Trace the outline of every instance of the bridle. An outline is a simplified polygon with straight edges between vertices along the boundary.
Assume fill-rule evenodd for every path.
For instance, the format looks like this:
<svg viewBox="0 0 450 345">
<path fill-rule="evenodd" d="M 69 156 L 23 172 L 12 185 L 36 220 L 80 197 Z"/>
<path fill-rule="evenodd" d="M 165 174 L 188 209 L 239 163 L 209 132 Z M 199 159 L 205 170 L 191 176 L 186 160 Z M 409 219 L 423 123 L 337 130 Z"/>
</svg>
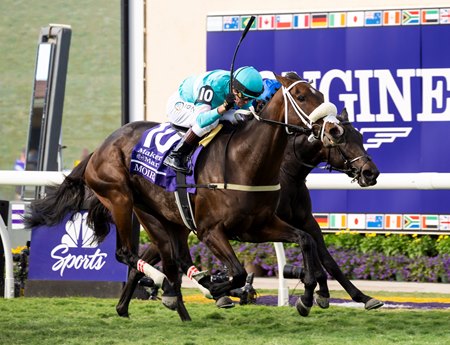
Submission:
<svg viewBox="0 0 450 345">
<path fill-rule="evenodd" d="M 297 135 L 293 139 L 293 150 L 295 158 L 299 161 L 302 165 L 312 169 L 316 168 L 331 171 L 329 172 L 336 171 L 341 172 L 346 174 L 352 178 L 352 183 L 358 180 L 362 173 L 362 169 L 366 163 L 367 163 L 373 160 L 368 154 L 364 154 L 357 157 L 351 159 L 346 156 L 343 151 L 340 145 L 341 143 L 338 144 L 332 141 L 329 141 L 333 144 L 325 147 L 328 151 L 327 159 L 324 166 L 315 165 L 309 164 L 305 162 L 301 159 L 297 153 L 296 148 L 295 142 Z M 345 168 L 339 168 L 332 166 L 330 162 L 331 152 L 332 148 L 333 149 L 337 150 L 344 163 Z M 364 161 L 360 168 L 355 168 L 354 163 L 360 160 Z M 342 125 L 349 124 L 349 121 L 340 122 Z"/>
<path fill-rule="evenodd" d="M 275 125 L 279 125 L 284 127 L 288 135 L 292 135 L 295 133 L 309 134 L 315 139 L 319 139 L 323 142 L 324 137 L 326 136 L 325 129 L 326 123 L 339 123 L 339 121 L 334 114 L 336 113 L 336 108 L 333 103 L 325 102 L 321 103 L 311 114 L 307 115 L 299 105 L 295 102 L 294 98 L 290 92 L 293 87 L 300 83 L 309 83 L 305 80 L 296 80 L 287 87 L 281 85 L 284 103 L 284 122 L 281 122 L 263 118 L 258 115 L 253 107 L 249 109 L 249 110 L 257 121 Z M 289 103 L 297 115 L 306 127 L 297 126 L 288 123 L 289 107 Z M 313 126 L 320 126 L 318 138 L 313 133 Z M 318 124 L 315 122 L 323 118 L 323 124 Z M 268 101 L 261 110 L 260 113 L 264 110 L 268 103 Z"/>
</svg>

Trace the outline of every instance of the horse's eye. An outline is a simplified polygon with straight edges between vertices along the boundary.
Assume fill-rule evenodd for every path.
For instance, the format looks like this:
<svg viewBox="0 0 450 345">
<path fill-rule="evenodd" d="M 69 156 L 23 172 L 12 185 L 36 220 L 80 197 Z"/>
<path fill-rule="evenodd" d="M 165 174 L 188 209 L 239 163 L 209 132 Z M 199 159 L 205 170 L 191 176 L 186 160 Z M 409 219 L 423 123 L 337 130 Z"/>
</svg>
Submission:
<svg viewBox="0 0 450 345">
<path fill-rule="evenodd" d="M 305 101 L 305 96 L 301 95 L 300 95 L 297 97 L 298 101 L 303 102 Z"/>
</svg>

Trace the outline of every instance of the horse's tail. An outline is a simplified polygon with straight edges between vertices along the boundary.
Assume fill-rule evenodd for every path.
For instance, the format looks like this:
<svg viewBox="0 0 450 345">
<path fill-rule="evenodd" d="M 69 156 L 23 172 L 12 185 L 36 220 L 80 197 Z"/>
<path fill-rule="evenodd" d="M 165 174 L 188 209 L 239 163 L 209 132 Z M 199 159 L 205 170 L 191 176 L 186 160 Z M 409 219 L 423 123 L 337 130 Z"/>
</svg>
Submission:
<svg viewBox="0 0 450 345">
<path fill-rule="evenodd" d="M 36 200 L 31 202 L 29 210 L 25 213 L 24 220 L 25 226 L 28 228 L 44 225 L 51 226 L 60 223 L 68 213 L 72 214 L 83 209 L 85 198 L 86 186 L 84 178 L 86 167 L 91 155 L 89 155 L 75 167 L 59 186 L 50 186 L 46 188 L 46 194 L 45 198 Z"/>
<path fill-rule="evenodd" d="M 88 201 L 88 209 L 87 224 L 90 228 L 94 230 L 95 237 L 98 242 L 102 242 L 108 234 L 110 230 L 110 224 L 112 223 L 112 219 L 111 215 L 109 211 L 99 200 L 96 196 L 92 194 Z"/>
</svg>

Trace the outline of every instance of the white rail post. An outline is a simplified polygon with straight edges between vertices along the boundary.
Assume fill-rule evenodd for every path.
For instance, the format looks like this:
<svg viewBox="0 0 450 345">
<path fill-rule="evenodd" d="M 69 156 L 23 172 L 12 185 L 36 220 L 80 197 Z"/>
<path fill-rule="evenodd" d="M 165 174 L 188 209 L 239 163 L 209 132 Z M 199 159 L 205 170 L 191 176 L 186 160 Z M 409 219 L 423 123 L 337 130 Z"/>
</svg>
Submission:
<svg viewBox="0 0 450 345">
<path fill-rule="evenodd" d="M 14 283 L 13 266 L 13 262 L 11 248 L 11 243 L 8 231 L 2 217 L 0 217 L 0 234 L 3 245 L 5 258 L 5 279 L 4 294 L 4 298 L 14 298 Z"/>
<path fill-rule="evenodd" d="M 289 301 L 288 288 L 286 282 L 283 275 L 283 271 L 286 261 L 285 253 L 283 244 L 280 242 L 275 242 L 274 245 L 276 253 L 277 259 L 279 279 L 278 283 L 278 306 L 285 306 L 289 305 Z"/>
</svg>

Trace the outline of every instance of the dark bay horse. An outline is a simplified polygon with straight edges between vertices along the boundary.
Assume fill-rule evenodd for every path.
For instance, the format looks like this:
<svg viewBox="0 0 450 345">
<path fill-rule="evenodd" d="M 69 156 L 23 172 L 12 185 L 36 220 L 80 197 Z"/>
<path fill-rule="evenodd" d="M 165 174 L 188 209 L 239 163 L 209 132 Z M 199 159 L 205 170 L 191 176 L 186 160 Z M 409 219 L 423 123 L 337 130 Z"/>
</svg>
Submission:
<svg viewBox="0 0 450 345">
<path fill-rule="evenodd" d="M 320 262 L 330 275 L 336 279 L 356 302 L 364 303 L 367 310 L 375 309 L 383 306 L 382 302 L 363 293 L 345 276 L 327 249 L 324 240 L 321 230 L 313 215 L 310 194 L 305 182 L 308 174 L 321 162 L 326 162 L 328 170 L 337 170 L 345 173 L 362 187 L 375 185 L 379 172 L 377 168 L 364 148 L 362 136 L 349 121 L 345 108 L 338 118 L 345 130 L 341 143 L 325 142 L 318 140 L 311 141 L 307 135 L 302 134 L 294 135 L 289 138 L 281 168 L 280 177 L 281 190 L 280 199 L 276 212 L 279 217 L 296 228 L 304 230 L 312 236 L 316 243 Z M 127 283 L 124 288 L 119 302 L 116 307 L 118 313 L 122 316 L 128 315 L 128 309 L 130 300 L 138 282 L 144 275 L 138 271 L 132 269 Z M 160 261 L 159 253 L 156 246 L 151 244 L 143 254 L 144 260 L 154 264 Z M 327 307 L 329 303 L 326 295 L 316 294 L 316 300 L 321 307 Z M 265 240 L 259 236 L 258 240 Z M 326 291 L 327 287 L 321 290 Z"/>
<path fill-rule="evenodd" d="M 197 162 L 196 179 L 199 186 L 220 185 L 226 180 L 229 184 L 227 190 L 214 187 L 197 189 L 197 193 L 191 196 L 198 238 L 206 244 L 217 258 L 227 265 L 232 277 L 228 282 L 208 286 L 215 297 L 245 285 L 246 272 L 233 251 L 228 239 L 259 242 L 294 242 L 301 246 L 305 264 L 305 275 L 303 279 L 305 293 L 296 301 L 299 313 L 306 316 L 313 303 L 314 289 L 319 281 L 321 288 L 327 277 L 318 263 L 316 247 L 310 235 L 281 220 L 275 213 L 279 197 L 278 185 L 280 169 L 288 139 L 286 127 L 298 131 L 311 130 L 314 125 L 329 141 L 338 142 L 345 131 L 336 119 L 336 107 L 324 101 L 323 95 L 307 82 L 276 76 L 282 87 L 260 112 L 260 121 L 251 121 L 235 131 L 232 138 L 225 134 L 219 135 L 204 149 Z M 81 209 L 87 192 L 92 194 L 88 217 L 99 240 L 103 239 L 109 231 L 108 221 L 113 221 L 116 225 L 119 241 L 116 255 L 120 261 L 144 273 L 154 280 L 163 290 L 163 304 L 178 311 L 182 320 L 190 320 L 181 298 L 181 279 L 178 268 L 187 269 L 183 262 L 186 239 L 180 237 L 183 232 L 184 224 L 176 206 L 174 194 L 149 182 L 141 176 L 130 174 L 129 169 L 132 150 L 145 131 L 155 125 L 147 122 L 134 122 L 122 127 L 109 136 L 92 155 L 75 168 L 53 194 L 32 204 L 27 220 L 28 225 L 53 224 L 58 223 L 64 215 Z M 133 211 L 146 229 L 161 255 L 163 274 L 138 257 L 132 245 L 132 215 Z M 227 170 L 223 170 L 225 158 Z M 232 186 L 242 186 L 243 190 Z"/>
</svg>

